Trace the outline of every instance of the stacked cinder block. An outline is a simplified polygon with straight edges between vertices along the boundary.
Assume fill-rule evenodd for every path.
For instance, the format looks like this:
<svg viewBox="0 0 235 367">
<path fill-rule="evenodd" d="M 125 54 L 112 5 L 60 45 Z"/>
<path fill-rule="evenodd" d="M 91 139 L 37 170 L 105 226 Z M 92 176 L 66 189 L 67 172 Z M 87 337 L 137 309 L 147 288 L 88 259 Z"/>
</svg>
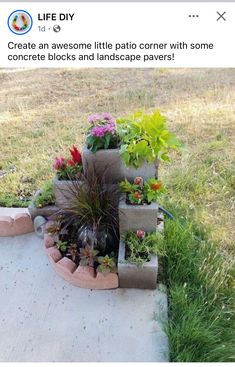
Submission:
<svg viewBox="0 0 235 367">
<path fill-rule="evenodd" d="M 138 288 L 155 289 L 157 280 L 158 262 L 157 256 L 153 255 L 150 260 L 142 266 L 138 266 L 127 262 L 125 256 L 126 249 L 125 244 L 122 239 L 126 232 L 140 229 L 146 232 L 154 232 L 156 229 L 163 230 L 163 218 L 160 218 L 158 204 L 154 203 L 147 205 L 128 205 L 126 202 L 126 195 L 121 195 L 119 204 L 119 230 L 121 238 L 119 246 L 118 267 L 118 272 L 119 286 L 123 288 Z M 150 165 L 146 163 L 138 169 L 126 168 L 121 160 L 118 149 L 99 150 L 95 155 L 84 146 L 82 153 L 83 167 L 85 173 L 95 171 L 98 176 L 104 178 L 107 185 L 116 185 L 125 178 L 132 182 L 138 175 L 145 180 L 153 177 L 157 177 L 158 171 L 158 163 Z M 94 277 L 94 274 L 88 274 L 81 273 L 82 267 L 75 268 L 71 261 L 66 258 L 61 259 L 59 251 L 54 247 L 50 236 L 45 236 L 44 241 L 49 256 L 57 272 L 72 283 L 79 286 L 97 289 L 114 288 L 118 286 L 117 279 L 114 274 L 110 275 L 110 284 L 102 284 L 103 276 Z M 56 205 L 59 207 L 63 206 L 64 200 L 68 200 L 67 196 L 73 186 L 73 182 L 59 181 L 55 179 L 54 183 L 56 198 Z M 73 268 L 69 269 L 72 263 Z"/>
</svg>

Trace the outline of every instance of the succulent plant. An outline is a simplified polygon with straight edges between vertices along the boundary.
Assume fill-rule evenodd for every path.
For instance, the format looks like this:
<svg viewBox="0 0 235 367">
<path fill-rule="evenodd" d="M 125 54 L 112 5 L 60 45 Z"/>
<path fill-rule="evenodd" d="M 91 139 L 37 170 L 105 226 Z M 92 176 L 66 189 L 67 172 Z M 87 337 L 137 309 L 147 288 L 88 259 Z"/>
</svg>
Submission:
<svg viewBox="0 0 235 367">
<path fill-rule="evenodd" d="M 89 266 L 93 267 L 94 265 L 95 260 L 96 262 L 96 257 L 99 252 L 98 250 L 94 250 L 91 246 L 87 245 L 86 244 L 85 248 L 80 248 L 80 265 L 83 266 Z"/>
<path fill-rule="evenodd" d="M 110 273 L 117 273 L 117 269 L 116 264 L 113 258 L 111 258 L 107 255 L 103 257 L 98 257 L 98 263 L 101 264 L 97 267 L 97 271 L 103 273 L 101 274 L 106 275 Z"/>
<path fill-rule="evenodd" d="M 72 257 L 70 258 L 75 262 L 78 256 L 79 256 L 79 252 L 78 249 L 77 244 L 70 244 L 68 248 L 66 256 Z"/>
</svg>

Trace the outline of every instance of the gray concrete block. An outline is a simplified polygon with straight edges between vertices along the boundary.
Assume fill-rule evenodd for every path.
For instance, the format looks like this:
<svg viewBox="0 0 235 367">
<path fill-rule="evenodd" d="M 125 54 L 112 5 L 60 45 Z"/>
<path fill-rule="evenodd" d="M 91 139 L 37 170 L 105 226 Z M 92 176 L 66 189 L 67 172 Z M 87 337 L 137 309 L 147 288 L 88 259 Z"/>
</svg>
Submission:
<svg viewBox="0 0 235 367">
<path fill-rule="evenodd" d="M 37 216 L 41 216 L 47 218 L 48 218 L 58 212 L 59 208 L 54 205 L 49 205 L 41 208 L 37 208 L 34 204 L 33 202 L 36 198 L 36 197 L 41 194 L 41 190 L 38 190 L 35 195 L 32 201 L 28 207 L 28 211 L 33 221 Z"/>
<path fill-rule="evenodd" d="M 32 204 L 30 204 L 28 208 L 28 210 L 32 219 L 33 219 L 38 216 L 42 216 L 43 217 L 48 218 L 52 216 L 58 212 L 59 210 L 60 209 L 56 206 L 55 205 L 51 206 L 46 206 L 41 208 L 37 208 Z"/>
<path fill-rule="evenodd" d="M 124 242 L 120 241 L 119 247 L 118 262 L 118 268 L 119 286 L 122 288 L 129 288 L 152 289 L 156 289 L 157 283 L 158 263 L 158 259 L 156 255 L 152 255 L 150 261 L 145 263 L 142 265 L 137 265 L 130 263 L 125 260 L 125 254 L 126 250 Z"/>
<path fill-rule="evenodd" d="M 135 231 L 139 229 L 143 230 L 147 232 L 154 231 L 156 230 L 158 214 L 158 203 L 153 203 L 149 205 L 130 205 L 126 204 L 126 196 L 123 194 L 119 204 L 119 222 L 120 234 L 124 234 L 126 232 L 131 230 Z"/>
<path fill-rule="evenodd" d="M 121 162 L 121 175 L 124 180 L 125 178 L 129 181 L 133 181 L 136 177 L 141 177 L 145 180 L 146 180 L 153 177 L 158 177 L 158 171 L 159 161 L 157 160 L 154 164 L 145 163 L 140 167 L 137 169 L 130 167 L 126 167 L 124 163 L 125 162 Z"/>
<path fill-rule="evenodd" d="M 79 183 L 78 181 L 60 180 L 56 177 L 55 177 L 53 181 L 55 198 L 56 198 L 56 206 L 59 208 L 65 208 L 74 196 L 74 192 L 76 192 L 77 187 Z"/>
<path fill-rule="evenodd" d="M 82 151 L 82 157 L 84 173 L 91 172 L 95 171 L 98 176 L 105 179 L 106 183 L 116 183 L 122 180 L 121 171 L 120 169 L 121 165 L 121 161 L 118 149 L 111 149 L 103 150 L 105 149 L 98 150 L 95 154 L 90 151 L 85 145 Z"/>
<path fill-rule="evenodd" d="M 121 158 L 119 153 L 119 149 L 115 149 L 99 150 L 94 154 L 84 145 L 82 152 L 83 167 L 85 173 L 91 169 L 95 169 L 98 175 L 105 178 L 107 183 L 116 183 L 121 181 L 126 178 L 130 181 L 133 181 L 135 177 L 143 177 L 146 181 L 146 179 L 158 176 L 158 168 L 159 162 L 158 160 L 152 164 L 144 163 L 141 167 L 137 169 L 133 168 L 127 168 Z"/>
</svg>

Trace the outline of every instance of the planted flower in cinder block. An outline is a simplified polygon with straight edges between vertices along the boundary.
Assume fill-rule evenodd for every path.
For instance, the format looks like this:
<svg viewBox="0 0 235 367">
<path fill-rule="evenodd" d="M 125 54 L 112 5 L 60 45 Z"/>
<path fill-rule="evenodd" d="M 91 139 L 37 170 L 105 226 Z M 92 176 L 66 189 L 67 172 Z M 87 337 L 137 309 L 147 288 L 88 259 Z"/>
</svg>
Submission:
<svg viewBox="0 0 235 367">
<path fill-rule="evenodd" d="M 116 183 L 121 180 L 120 171 L 121 165 L 121 161 L 119 153 L 119 140 L 116 129 L 116 120 L 108 113 L 101 114 L 94 114 L 88 117 L 89 126 L 87 134 L 86 143 L 83 149 L 82 153 L 83 165 L 85 174 L 94 169 L 100 177 L 108 183 Z"/>
<path fill-rule="evenodd" d="M 119 245 L 118 268 L 119 284 L 121 288 L 132 288 L 151 289 L 155 289 L 157 285 L 158 263 L 158 255 L 164 255 L 163 240 L 163 236 L 158 232 L 153 232 L 147 233 L 141 229 L 140 229 L 135 232 L 129 231 L 122 238 Z"/>
<path fill-rule="evenodd" d="M 142 177 L 136 177 L 132 183 L 126 180 L 120 183 L 120 190 L 124 193 L 120 200 L 119 207 L 119 216 L 120 232 L 121 234 L 127 231 L 132 230 L 137 230 L 139 227 L 146 231 L 152 231 L 156 230 L 159 211 L 158 207 L 157 200 L 164 191 L 164 188 L 162 182 L 154 178 L 151 178 L 145 181 L 144 181 Z"/>
<path fill-rule="evenodd" d="M 74 182 L 78 180 L 80 176 L 83 171 L 82 160 L 82 156 L 79 150 L 74 146 L 70 149 L 70 154 L 71 156 L 69 160 L 63 157 L 56 157 L 54 162 L 53 167 L 56 173 L 56 176 L 53 181 L 54 187 L 55 200 L 56 204 L 59 208 L 64 206 L 67 201 L 71 199 L 74 186 Z"/>
</svg>

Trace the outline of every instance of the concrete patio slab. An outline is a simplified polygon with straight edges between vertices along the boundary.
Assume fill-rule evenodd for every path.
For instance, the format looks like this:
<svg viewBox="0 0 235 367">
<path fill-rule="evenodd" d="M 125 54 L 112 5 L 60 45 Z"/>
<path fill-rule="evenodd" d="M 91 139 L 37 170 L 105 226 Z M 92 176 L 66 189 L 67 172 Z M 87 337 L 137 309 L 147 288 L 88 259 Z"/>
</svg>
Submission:
<svg viewBox="0 0 235 367">
<path fill-rule="evenodd" d="M 159 290 L 147 290 L 119 289 L 107 291 L 92 291 L 75 287 L 65 281 L 56 274 L 50 264 L 41 240 L 33 234 L 8 238 L 0 238 L 0 328 L 1 332 L 0 345 L 0 362 L 163 362 L 168 360 L 168 342 L 161 325 L 160 318 L 166 317 L 166 295 Z"/>
</svg>

